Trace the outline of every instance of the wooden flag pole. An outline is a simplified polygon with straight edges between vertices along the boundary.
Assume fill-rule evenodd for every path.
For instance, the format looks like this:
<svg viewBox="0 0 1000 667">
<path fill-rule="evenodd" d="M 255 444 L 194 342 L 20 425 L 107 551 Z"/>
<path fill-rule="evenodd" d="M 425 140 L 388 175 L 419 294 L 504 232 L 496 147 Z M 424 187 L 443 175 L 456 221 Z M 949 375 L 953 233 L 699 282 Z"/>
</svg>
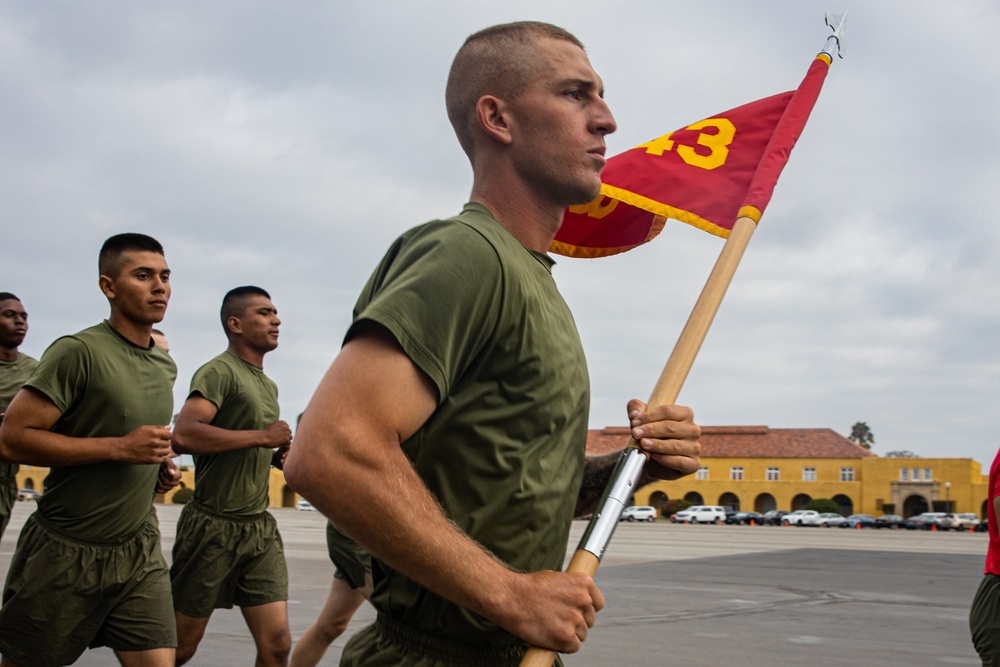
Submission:
<svg viewBox="0 0 1000 667">
<path fill-rule="evenodd" d="M 675 403 L 677 398 L 752 235 L 756 228 L 756 221 L 746 216 L 737 219 L 700 296 L 652 392 L 648 405 L 652 406 Z M 593 516 L 586 532 L 568 567 L 566 572 L 582 572 L 592 576 L 596 573 L 601 557 L 624 508 L 622 500 L 627 500 L 627 495 L 622 499 L 607 501 L 611 488 L 622 485 L 620 471 L 625 470 L 620 463 L 605 492 L 605 502 Z M 551 667 L 556 656 L 556 651 L 530 646 L 520 663 L 520 667 Z M 606 535 L 604 542 L 595 547 L 588 543 L 588 536 L 593 534 L 599 522 L 604 522 Z M 625 487 L 631 492 L 641 473 L 641 466 L 632 466 L 634 479 L 625 480 Z M 639 450 L 636 441 L 630 437 L 626 447 L 643 453 L 642 462 L 648 459 L 648 454 Z"/>
</svg>

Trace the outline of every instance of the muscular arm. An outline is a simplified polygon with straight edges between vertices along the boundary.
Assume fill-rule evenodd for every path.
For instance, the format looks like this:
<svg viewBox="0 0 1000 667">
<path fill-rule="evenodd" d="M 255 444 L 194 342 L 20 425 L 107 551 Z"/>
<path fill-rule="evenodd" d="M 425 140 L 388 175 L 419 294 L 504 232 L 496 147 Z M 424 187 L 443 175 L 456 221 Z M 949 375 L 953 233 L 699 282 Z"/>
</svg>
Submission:
<svg viewBox="0 0 1000 667">
<path fill-rule="evenodd" d="M 604 601 L 589 575 L 546 572 L 527 574 L 515 573 L 463 533 L 448 519 L 413 469 L 399 446 L 429 418 L 437 406 L 437 389 L 383 328 L 371 326 L 346 344 L 323 379 L 303 417 L 285 465 L 286 480 L 338 526 L 394 568 L 447 599 L 479 613 L 531 643 L 566 652 L 577 650 Z"/>
<path fill-rule="evenodd" d="M 260 430 L 230 430 L 210 425 L 219 410 L 214 403 L 199 395 L 192 395 L 185 402 L 178 416 L 174 431 L 174 450 L 180 454 L 212 454 L 258 447 L 276 448 L 289 445 L 291 439 L 291 429 L 285 421 L 277 421 Z"/>
<path fill-rule="evenodd" d="M 143 426 L 122 437 L 92 438 L 74 438 L 49 431 L 63 413 L 45 394 L 31 388 L 24 388 L 13 399 L 0 426 L 0 458 L 9 462 L 51 467 L 64 467 L 110 461 L 116 461 L 136 464 L 161 463 L 170 453 L 170 430 L 162 426 Z"/>
</svg>

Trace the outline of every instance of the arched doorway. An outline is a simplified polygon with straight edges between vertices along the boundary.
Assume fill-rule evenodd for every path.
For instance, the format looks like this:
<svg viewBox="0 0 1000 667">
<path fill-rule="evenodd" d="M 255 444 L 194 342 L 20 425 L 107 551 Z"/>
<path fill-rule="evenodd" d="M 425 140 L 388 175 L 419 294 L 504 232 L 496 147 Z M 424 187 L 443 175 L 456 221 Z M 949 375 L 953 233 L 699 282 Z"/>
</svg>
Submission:
<svg viewBox="0 0 1000 667">
<path fill-rule="evenodd" d="M 984 500 L 981 509 L 980 515 L 981 519 L 986 519 L 988 516 L 988 500 Z"/>
<path fill-rule="evenodd" d="M 848 497 L 842 494 L 838 494 L 831 499 L 838 504 L 838 512 L 843 516 L 848 516 L 854 513 L 853 506 L 853 501 Z"/>
<path fill-rule="evenodd" d="M 287 484 L 283 486 L 282 493 L 282 507 L 289 508 L 295 507 L 296 501 L 295 497 L 295 493 Z"/>
<path fill-rule="evenodd" d="M 728 491 L 720 496 L 718 505 L 731 507 L 736 511 L 740 511 L 740 502 L 738 496 Z"/>
<path fill-rule="evenodd" d="M 704 501 L 702 496 L 700 493 L 691 491 L 684 496 L 684 500 L 693 505 L 703 505 Z"/>
<path fill-rule="evenodd" d="M 754 503 L 754 511 L 758 512 L 762 514 L 777 509 L 775 497 L 768 493 L 763 493 L 758 495 Z"/>
<path fill-rule="evenodd" d="M 907 498 L 903 505 L 903 517 L 908 518 L 929 511 L 929 503 L 923 496 L 917 495 L 912 495 Z"/>
<path fill-rule="evenodd" d="M 791 504 L 791 511 L 802 510 L 806 509 L 808 503 L 810 502 L 811 498 L 808 494 L 798 494 L 793 497 Z"/>
<path fill-rule="evenodd" d="M 29 477 L 25 479 L 23 488 L 30 490 L 34 490 L 35 488 L 35 484 L 33 479 Z"/>
<path fill-rule="evenodd" d="M 669 499 L 666 493 L 658 490 L 653 492 L 650 496 L 648 503 L 659 511 L 661 511 L 663 507 Z"/>
</svg>

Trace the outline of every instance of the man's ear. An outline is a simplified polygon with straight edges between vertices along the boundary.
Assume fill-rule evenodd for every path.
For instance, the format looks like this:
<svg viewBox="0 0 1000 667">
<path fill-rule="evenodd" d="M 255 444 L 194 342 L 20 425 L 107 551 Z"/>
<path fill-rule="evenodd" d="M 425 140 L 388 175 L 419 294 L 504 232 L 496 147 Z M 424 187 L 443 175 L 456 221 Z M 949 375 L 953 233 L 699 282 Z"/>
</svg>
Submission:
<svg viewBox="0 0 1000 667">
<path fill-rule="evenodd" d="M 476 103 L 476 114 L 478 125 L 487 135 L 503 144 L 511 144 L 512 138 L 509 123 L 509 109 L 505 101 L 492 95 L 483 95 Z"/>
<path fill-rule="evenodd" d="M 241 321 L 238 317 L 234 316 L 230 316 L 227 320 L 227 330 L 231 333 L 236 334 L 240 334 L 242 329 L 242 325 Z"/>
<path fill-rule="evenodd" d="M 114 285 L 114 280 L 110 277 L 103 274 L 99 276 L 99 286 L 102 292 L 109 300 L 113 300 L 115 298 Z"/>
</svg>

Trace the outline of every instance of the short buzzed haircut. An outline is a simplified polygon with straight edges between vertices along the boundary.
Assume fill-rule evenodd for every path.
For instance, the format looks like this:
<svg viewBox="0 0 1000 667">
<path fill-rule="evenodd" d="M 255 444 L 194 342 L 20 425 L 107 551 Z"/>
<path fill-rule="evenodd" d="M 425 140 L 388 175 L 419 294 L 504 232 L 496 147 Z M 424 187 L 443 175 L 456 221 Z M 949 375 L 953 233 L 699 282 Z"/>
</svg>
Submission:
<svg viewBox="0 0 1000 667">
<path fill-rule="evenodd" d="M 583 45 L 574 35 L 559 27 L 544 22 L 523 21 L 493 26 L 482 30 L 468 37 L 456 55 L 449 74 L 445 95 L 448 116 L 464 152 L 473 160 L 476 131 L 475 106 L 483 95 L 493 95 L 508 101 L 513 100 L 524 91 L 538 67 L 538 55 L 535 47 L 538 39 L 547 38 L 567 41 L 583 49 Z"/>
<path fill-rule="evenodd" d="M 162 245 L 150 236 L 138 233 L 122 233 L 109 238 L 104 242 L 99 255 L 99 274 L 115 278 L 123 267 L 123 258 L 126 252 L 153 252 L 163 255 L 164 251 Z"/>
<path fill-rule="evenodd" d="M 19 302 L 21 301 L 18 297 L 13 294 L 9 292 L 0 292 L 0 302 L 8 300 L 14 300 Z"/>
<path fill-rule="evenodd" d="M 270 294 L 262 288 L 254 286 L 242 286 L 230 290 L 225 296 L 222 303 L 220 314 L 222 325 L 227 335 L 229 334 L 228 321 L 229 317 L 240 317 L 247 306 L 248 301 L 255 296 L 262 296 L 271 300 Z"/>
</svg>

